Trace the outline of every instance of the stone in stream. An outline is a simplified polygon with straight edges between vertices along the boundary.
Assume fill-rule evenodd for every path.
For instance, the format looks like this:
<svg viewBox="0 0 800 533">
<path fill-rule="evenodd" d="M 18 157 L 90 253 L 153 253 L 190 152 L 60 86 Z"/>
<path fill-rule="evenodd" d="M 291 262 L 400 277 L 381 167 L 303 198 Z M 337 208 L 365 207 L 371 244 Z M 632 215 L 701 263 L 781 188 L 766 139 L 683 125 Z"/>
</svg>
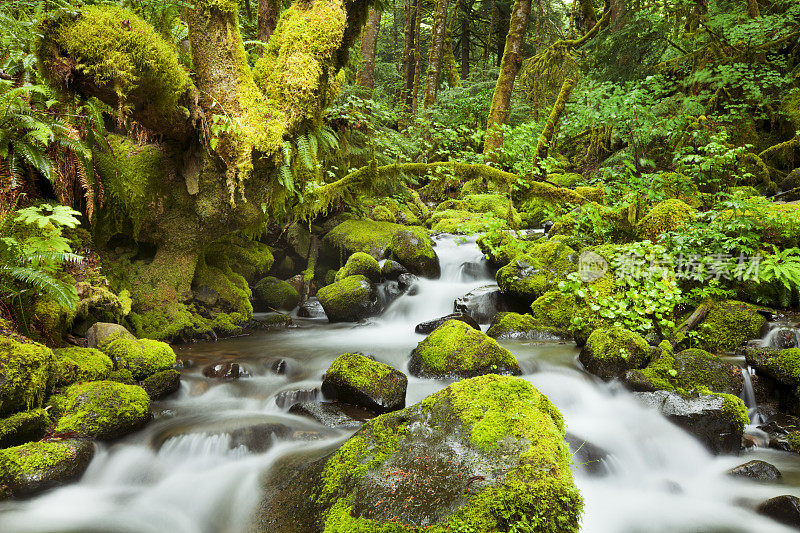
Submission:
<svg viewBox="0 0 800 533">
<path fill-rule="evenodd" d="M 355 322 L 378 314 L 381 308 L 375 284 L 361 274 L 348 277 L 322 288 L 318 291 L 317 296 L 330 322 Z"/>
<path fill-rule="evenodd" d="M 311 298 L 298 308 L 297 314 L 299 317 L 306 318 L 326 318 L 325 312 L 320 302 L 315 298 Z"/>
<path fill-rule="evenodd" d="M 407 229 L 394 233 L 386 253 L 395 259 L 411 272 L 417 275 L 434 279 L 440 276 L 440 266 L 439 259 L 432 246 L 432 242 L 429 236 Z"/>
<path fill-rule="evenodd" d="M 759 372 L 767 375 L 785 385 L 796 386 L 800 385 L 800 348 L 777 349 L 773 348 L 750 348 L 745 351 L 746 362 Z"/>
<path fill-rule="evenodd" d="M 731 351 L 749 340 L 761 337 L 761 331 L 767 320 L 759 311 L 757 306 L 743 302 L 731 300 L 724 300 L 711 305 L 705 318 L 695 329 L 697 337 L 698 347 L 713 352 Z"/>
<path fill-rule="evenodd" d="M 569 340 L 571 337 L 559 329 L 543 325 L 537 322 L 535 318 L 530 315 L 523 315 L 511 312 L 502 312 L 496 314 L 493 319 L 489 328 L 486 333 L 491 337 L 497 339 L 520 339 L 544 341 L 550 341 Z"/>
<path fill-rule="evenodd" d="M 213 379 L 218 379 L 231 380 L 250 377 L 250 374 L 240 363 L 232 361 L 221 361 L 208 365 L 202 369 L 203 376 Z"/>
<path fill-rule="evenodd" d="M 280 358 L 272 360 L 267 363 L 270 372 L 279 375 L 284 375 L 289 377 L 296 376 L 302 373 L 302 365 L 294 359 L 288 358 Z"/>
<path fill-rule="evenodd" d="M 43 409 L 35 409 L 33 410 L 21 412 L 0 420 L 0 449 L 20 445 L 32 441 L 36 441 L 40 439 L 45 435 L 47 428 L 51 422 L 48 413 Z"/>
<path fill-rule="evenodd" d="M 753 460 L 730 469 L 726 472 L 730 476 L 740 478 L 751 479 L 757 481 L 774 481 L 780 479 L 782 476 L 781 472 L 773 465 L 764 461 L 758 460 Z"/>
<path fill-rule="evenodd" d="M 335 281 L 339 281 L 353 275 L 362 275 L 374 282 L 380 281 L 381 275 L 381 268 L 377 260 L 370 255 L 362 252 L 356 252 L 349 257 L 343 267 L 336 272 Z"/>
<path fill-rule="evenodd" d="M 47 442 L 33 442 L 10 448 L 0 450 L 0 501 L 6 497 L 26 497 L 76 480 L 82 476 L 94 455 L 94 445 L 89 441 L 73 439 Z"/>
<path fill-rule="evenodd" d="M 171 369 L 176 363 L 176 356 L 169 344 L 151 339 L 137 339 L 117 338 L 102 346 L 102 351 L 112 359 L 116 370 L 125 369 L 130 370 L 136 380 L 142 380 L 158 372 Z"/>
<path fill-rule="evenodd" d="M 649 361 L 650 355 L 650 345 L 638 334 L 619 327 L 613 327 L 593 330 L 579 356 L 580 361 L 587 371 L 605 380 L 609 380 L 623 375 L 626 371 L 645 367 Z"/>
<path fill-rule="evenodd" d="M 292 457 L 270 472 L 253 529 L 289 533 L 325 531 L 420 531 L 427 528 L 445 531 L 530 531 L 533 522 L 537 531 L 577 532 L 583 503 L 570 471 L 571 456 L 564 438 L 564 420 L 556 407 L 526 380 L 508 376 L 486 375 L 453 383 L 414 406 L 374 418 L 333 453 L 321 457 Z"/>
<path fill-rule="evenodd" d="M 573 455 L 575 465 L 586 472 L 593 475 L 603 475 L 608 472 L 606 461 L 609 455 L 607 451 L 574 435 L 567 433 L 565 438 Z"/>
<path fill-rule="evenodd" d="M 113 362 L 106 354 L 97 349 L 77 347 L 60 348 L 53 350 L 56 357 L 55 368 L 56 379 L 55 388 L 65 387 L 77 382 L 103 380 L 108 378 L 113 369 Z"/>
<path fill-rule="evenodd" d="M 299 403 L 312 402 L 318 401 L 320 397 L 320 390 L 317 388 L 313 388 L 309 389 L 292 389 L 278 392 L 275 397 L 276 406 L 282 409 L 288 409 Z"/>
<path fill-rule="evenodd" d="M 56 424 L 53 434 L 63 434 L 83 438 L 92 438 L 104 440 L 113 440 L 140 429 L 150 420 L 150 397 L 141 387 L 109 381 L 96 381 L 72 385 L 49 399 L 53 408 L 51 412 Z"/>
<path fill-rule="evenodd" d="M 459 320 L 467 324 L 471 327 L 479 331 L 481 330 L 480 325 L 470 316 L 461 312 L 457 312 L 435 319 L 418 324 L 415 328 L 415 332 L 421 334 L 428 334 L 449 320 Z"/>
<path fill-rule="evenodd" d="M 252 289 L 254 304 L 254 309 L 258 311 L 283 310 L 290 311 L 296 306 L 299 300 L 299 293 L 291 284 L 275 277 L 270 276 L 262 279 L 255 284 Z"/>
<path fill-rule="evenodd" d="M 742 400 L 734 396 L 725 394 L 696 394 L 685 397 L 673 392 L 658 391 L 634 393 L 634 397 L 646 406 L 657 409 L 669 420 L 696 437 L 714 454 L 737 453 L 741 450 L 744 427 L 749 421 L 747 410 Z"/>
<path fill-rule="evenodd" d="M 765 501 L 757 506 L 756 511 L 760 514 L 766 516 L 778 522 L 800 530 L 800 499 L 791 495 L 781 495 Z"/>
<path fill-rule="evenodd" d="M 381 268 L 381 274 L 384 279 L 392 281 L 396 281 L 400 275 L 408 273 L 408 271 L 403 265 L 396 261 L 389 259 L 384 262 Z"/>
<path fill-rule="evenodd" d="M 418 285 L 418 277 L 409 273 L 399 274 L 397 281 L 398 286 L 401 291 L 413 296 L 419 293 Z"/>
<path fill-rule="evenodd" d="M 165 370 L 150 376 L 141 382 L 141 386 L 152 400 L 160 399 L 180 390 L 180 374 L 177 370 L 171 369 Z"/>
<path fill-rule="evenodd" d="M 509 308 L 498 286 L 496 285 L 488 285 L 475 289 L 454 301 L 454 311 L 469 315 L 479 324 L 486 324 L 490 323 L 495 315 L 500 312 L 508 311 Z"/>
<path fill-rule="evenodd" d="M 341 355 L 334 360 L 323 377 L 321 389 L 326 398 L 362 407 L 376 413 L 381 414 L 404 408 L 408 378 L 403 373 L 385 364 L 373 360 L 359 354 L 347 353 Z"/>
<path fill-rule="evenodd" d="M 310 418 L 329 428 L 340 429 L 354 429 L 360 427 L 365 422 L 375 416 L 375 413 L 359 407 L 339 402 L 327 402 L 309 401 L 295 404 L 289 409 L 289 413 Z"/>
<path fill-rule="evenodd" d="M 229 431 L 231 448 L 243 446 L 253 453 L 262 453 L 268 450 L 278 439 L 287 439 L 291 437 L 293 432 L 289 427 L 283 424 L 275 423 L 264 423 L 262 424 L 256 424 Z"/>
<path fill-rule="evenodd" d="M 413 376 L 446 379 L 454 377 L 464 378 L 487 374 L 522 374 L 517 361 L 511 352 L 501 346 L 492 338 L 459 320 L 449 320 L 432 332 L 413 350 L 409 364 L 409 371 Z"/>
</svg>

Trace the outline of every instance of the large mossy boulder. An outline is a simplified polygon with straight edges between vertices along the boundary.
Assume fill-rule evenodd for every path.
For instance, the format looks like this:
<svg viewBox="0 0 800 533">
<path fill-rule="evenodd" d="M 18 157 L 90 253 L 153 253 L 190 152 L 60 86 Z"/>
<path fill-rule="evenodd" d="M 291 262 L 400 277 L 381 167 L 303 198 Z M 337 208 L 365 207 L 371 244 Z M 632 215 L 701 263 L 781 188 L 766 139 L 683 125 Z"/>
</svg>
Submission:
<svg viewBox="0 0 800 533">
<path fill-rule="evenodd" d="M 53 369 L 55 361 L 55 357 L 52 350 L 40 344 L 31 342 L 23 343 L 7 337 L 0 337 L 0 416 L 6 416 L 16 412 L 41 407 L 53 382 Z"/>
<path fill-rule="evenodd" d="M 97 349 L 76 347 L 70 347 L 53 350 L 56 357 L 55 367 L 56 387 L 60 388 L 77 382 L 102 380 L 107 379 L 113 369 L 113 363 L 109 356 Z"/>
<path fill-rule="evenodd" d="M 726 351 L 732 351 L 747 341 L 753 339 L 760 338 L 761 330 L 766 322 L 766 318 L 758 312 L 758 307 L 747 303 L 733 300 L 725 300 L 711 304 L 705 319 L 697 328 L 698 347 L 711 352 Z"/>
<path fill-rule="evenodd" d="M 514 339 L 537 340 L 542 341 L 567 339 L 569 335 L 558 329 L 542 325 L 533 316 L 514 313 L 508 313 L 505 312 L 496 314 L 486 334 L 491 337 L 497 339 Z"/>
<path fill-rule="evenodd" d="M 59 394 L 51 397 L 50 401 L 53 408 L 54 416 L 57 420 L 54 432 L 58 434 L 67 434 L 83 438 L 93 438 L 105 440 L 115 439 L 142 428 L 150 418 L 150 399 L 147 394 L 141 387 L 109 381 L 98 381 L 72 385 Z"/>
<path fill-rule="evenodd" d="M 5 448 L 20 445 L 31 441 L 35 441 L 40 439 L 44 436 L 51 421 L 47 412 L 43 409 L 33 409 L 33 410 L 21 412 L 0 420 L 0 448 Z"/>
<path fill-rule="evenodd" d="M 113 360 L 116 370 L 125 369 L 130 370 L 136 380 L 142 380 L 158 372 L 172 368 L 176 362 L 176 356 L 171 347 L 166 343 L 149 339 L 134 340 L 119 338 L 105 345 L 103 351 Z"/>
<path fill-rule="evenodd" d="M 577 315 L 578 305 L 576 296 L 572 294 L 566 294 L 560 291 L 556 290 L 546 292 L 531 304 L 531 315 L 535 320 L 539 324 L 553 328 L 562 334 L 567 334 L 572 328 L 572 318 Z"/>
<path fill-rule="evenodd" d="M 376 285 L 362 275 L 348 277 L 319 289 L 317 297 L 325 312 L 330 322 L 355 322 L 375 315 L 381 310 Z"/>
<path fill-rule="evenodd" d="M 80 478 L 87 468 L 94 455 L 94 446 L 89 442 L 81 440 L 64 440 L 49 442 L 33 442 L 10 448 L 0 450 L 0 500 L 4 497 L 26 497 L 48 489 L 62 485 Z"/>
<path fill-rule="evenodd" d="M 694 218 L 696 210 L 684 202 L 678 199 L 669 199 L 655 205 L 642 219 L 637 225 L 637 233 L 641 239 L 645 239 L 656 242 L 661 234 L 676 230 Z"/>
<path fill-rule="evenodd" d="M 370 255 L 362 252 L 356 252 L 350 256 L 344 266 L 338 270 L 335 277 L 335 281 L 340 281 L 347 277 L 355 275 L 362 275 L 375 282 L 379 281 L 381 277 L 381 268 L 377 260 Z"/>
<path fill-rule="evenodd" d="M 496 281 L 502 292 L 515 303 L 523 307 L 529 306 L 537 299 L 545 293 L 556 288 L 559 278 L 555 271 L 542 266 L 538 260 L 528 255 L 519 255 L 503 267 L 499 269 L 496 275 Z"/>
<path fill-rule="evenodd" d="M 123 326 L 118 324 L 112 323 L 98 322 L 89 327 L 86 333 L 87 343 L 88 348 L 99 348 L 117 338 L 135 339 L 136 337 Z"/>
<path fill-rule="evenodd" d="M 587 371 L 605 380 L 609 380 L 624 375 L 627 371 L 645 367 L 649 361 L 650 355 L 650 346 L 639 334 L 619 327 L 597 329 L 592 332 L 580 354 L 579 359 Z"/>
<path fill-rule="evenodd" d="M 141 386 L 152 400 L 160 399 L 173 393 L 178 391 L 180 387 L 180 373 L 173 368 L 168 370 L 164 370 L 150 376 L 141 382 Z"/>
<path fill-rule="evenodd" d="M 333 228 L 324 238 L 321 253 L 328 259 L 337 263 L 357 252 L 364 252 L 377 259 L 394 258 L 412 273 L 428 277 L 439 277 L 439 263 L 430 238 L 426 229 L 418 226 L 405 226 L 398 224 L 368 220 L 347 220 Z"/>
<path fill-rule="evenodd" d="M 380 414 L 397 410 L 405 407 L 405 399 L 408 379 L 403 373 L 385 364 L 373 360 L 359 354 L 347 353 L 341 355 L 334 360 L 323 377 L 321 391 L 327 398 L 363 407 Z"/>
<path fill-rule="evenodd" d="M 456 382 L 414 406 L 370 420 L 335 453 L 304 464 L 296 457 L 293 464 L 274 469 L 266 484 L 268 488 L 256 520 L 255 529 L 291 533 L 333 531 L 393 532 L 448 531 L 534 531 L 544 533 L 577 533 L 583 502 L 570 470 L 571 455 L 566 442 L 563 417 L 551 402 L 527 381 L 509 376 L 488 375 Z"/>
<path fill-rule="evenodd" d="M 257 311 L 284 310 L 292 310 L 297 306 L 300 297 L 298 291 L 291 285 L 287 282 L 271 276 L 261 279 L 253 288 L 254 306 Z"/>
<path fill-rule="evenodd" d="M 428 335 L 412 352 L 409 367 L 411 375 L 444 379 L 455 377 L 463 378 L 492 373 L 501 374 L 522 374 L 517 361 L 512 353 L 498 344 L 496 340 L 458 320 L 449 320 Z"/>
<path fill-rule="evenodd" d="M 758 372 L 766 375 L 786 385 L 793 386 L 800 386 L 800 348 L 791 348 L 782 350 L 771 348 L 748 348 L 745 353 L 747 364 L 755 368 Z"/>
</svg>

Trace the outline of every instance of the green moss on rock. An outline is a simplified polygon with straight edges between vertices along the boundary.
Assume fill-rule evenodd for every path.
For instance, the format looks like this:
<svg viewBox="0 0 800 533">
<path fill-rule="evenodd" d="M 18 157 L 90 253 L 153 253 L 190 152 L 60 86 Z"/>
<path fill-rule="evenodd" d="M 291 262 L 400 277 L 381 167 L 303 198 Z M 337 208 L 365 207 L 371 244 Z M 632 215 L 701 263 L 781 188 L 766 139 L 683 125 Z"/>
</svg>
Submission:
<svg viewBox="0 0 800 533">
<path fill-rule="evenodd" d="M 325 312 L 330 322 L 355 322 L 376 314 L 380 309 L 376 286 L 362 274 L 348 277 L 319 289 L 317 297 Z"/>
<path fill-rule="evenodd" d="M 118 438 L 141 428 L 150 418 L 150 399 L 147 394 L 141 387 L 109 381 L 98 381 L 72 385 L 60 394 L 52 397 L 50 401 L 58 418 L 54 432 L 70 434 L 85 438 L 112 439 Z"/>
<path fill-rule="evenodd" d="M 404 408 L 407 383 L 407 378 L 403 373 L 385 364 L 373 360 L 359 354 L 347 353 L 339 356 L 331 364 L 323 378 L 321 390 L 326 397 L 355 405 L 361 406 L 379 413 L 384 413 Z"/>
<path fill-rule="evenodd" d="M 177 391 L 180 387 L 180 373 L 174 369 L 170 369 L 159 372 L 148 377 L 141 382 L 141 386 L 152 400 L 160 399 Z"/>
<path fill-rule="evenodd" d="M 32 441 L 37 441 L 43 437 L 50 422 L 49 414 L 43 409 L 36 409 L 28 411 L 22 412 L 0 420 L 0 448 L 5 448 L 20 445 Z"/>
<path fill-rule="evenodd" d="M 495 315 L 489 328 L 486 334 L 490 337 L 497 339 L 518 339 L 541 340 L 559 340 L 563 338 L 568 338 L 569 334 L 555 328 L 544 325 L 536 320 L 533 316 L 525 314 L 526 315 L 510 312 L 500 312 Z"/>
<path fill-rule="evenodd" d="M 350 256 L 345 264 L 336 274 L 335 281 L 339 281 L 347 277 L 354 275 L 362 275 L 373 281 L 379 281 L 381 276 L 381 268 L 377 260 L 370 255 L 362 252 L 356 252 Z"/>
<path fill-rule="evenodd" d="M 109 357 L 98 349 L 74 347 L 53 350 L 56 357 L 55 367 L 56 381 L 55 385 L 60 388 L 77 382 L 102 380 L 107 379 L 113 368 L 113 363 Z"/>
<path fill-rule="evenodd" d="M 554 328 L 562 332 L 567 332 L 571 330 L 572 326 L 571 320 L 577 311 L 577 300 L 575 295 L 571 294 L 566 294 L 559 291 L 548 291 L 534 301 L 531 305 L 531 314 L 533 318 L 537 323 Z"/>
<path fill-rule="evenodd" d="M 94 454 L 94 447 L 90 442 L 75 440 L 65 440 L 49 442 L 33 442 L 10 448 L 0 450 L 0 485 L 8 495 L 15 497 L 24 497 L 76 480 L 84 473 Z"/>
<path fill-rule="evenodd" d="M 589 372 L 598 376 L 605 380 L 609 380 L 623 375 L 626 371 L 645 367 L 649 361 L 650 353 L 650 348 L 647 342 L 637 333 L 619 327 L 600 328 L 592 332 L 579 356 L 580 361 Z"/>
<path fill-rule="evenodd" d="M 661 234 L 670 231 L 674 231 L 693 219 L 696 213 L 696 210 L 682 201 L 677 199 L 669 199 L 655 205 L 637 225 L 637 232 L 641 238 L 656 242 Z"/>
<path fill-rule="evenodd" d="M 784 384 L 792 386 L 796 386 L 800 385 L 800 348 L 791 348 L 782 350 L 770 348 L 749 348 L 745 353 L 747 363 L 762 373 L 771 377 Z"/>
<path fill-rule="evenodd" d="M 458 377 L 469 377 L 491 373 L 521 374 L 521 371 L 513 354 L 498 344 L 494 339 L 458 320 L 449 320 L 428 335 L 412 352 L 409 368 L 412 375 L 437 378 Z"/>
<path fill-rule="evenodd" d="M 545 293 L 554 288 L 559 280 L 559 276 L 554 270 L 547 268 L 535 257 L 524 254 L 517 256 L 505 266 L 499 269 L 496 275 L 496 281 L 502 292 L 517 303 L 528 306 Z"/>
<path fill-rule="evenodd" d="M 116 369 L 129 369 L 137 380 L 141 380 L 160 371 L 172 368 L 176 361 L 175 353 L 168 344 L 158 341 L 148 339 L 134 340 L 120 338 L 109 343 L 102 349 L 114 362 Z"/>
<path fill-rule="evenodd" d="M 712 352 L 723 351 L 730 351 L 749 340 L 759 338 L 761 330 L 767 319 L 759 313 L 756 306 L 742 302 L 731 300 L 712 303 L 705 319 L 697 328 L 698 347 Z"/>
<path fill-rule="evenodd" d="M 256 309 L 260 311 L 275 310 L 292 310 L 297 306 L 300 296 L 296 289 L 287 282 L 271 276 L 261 279 L 253 288 L 253 293 L 256 305 Z"/>
<path fill-rule="evenodd" d="M 379 205 L 374 207 L 370 215 L 373 220 L 381 222 L 385 222 L 396 223 L 397 221 L 395 216 L 392 212 L 387 206 Z"/>
<path fill-rule="evenodd" d="M 53 382 L 53 369 L 55 358 L 53 352 L 45 346 L 35 343 L 22 343 L 7 337 L 0 337 L 0 416 L 6 416 L 15 412 L 41 407 L 46 396 Z"/>
</svg>

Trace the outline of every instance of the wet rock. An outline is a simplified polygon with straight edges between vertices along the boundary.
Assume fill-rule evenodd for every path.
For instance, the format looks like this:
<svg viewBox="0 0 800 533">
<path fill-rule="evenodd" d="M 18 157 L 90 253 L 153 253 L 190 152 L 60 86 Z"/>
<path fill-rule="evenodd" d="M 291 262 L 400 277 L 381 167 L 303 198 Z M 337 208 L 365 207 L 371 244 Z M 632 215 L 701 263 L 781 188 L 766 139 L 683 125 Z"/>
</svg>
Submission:
<svg viewBox="0 0 800 533">
<path fill-rule="evenodd" d="M 290 284 L 277 278 L 269 276 L 262 279 L 253 286 L 252 290 L 254 302 L 254 308 L 257 311 L 284 310 L 290 311 L 296 307 L 299 300 L 299 292 Z"/>
<path fill-rule="evenodd" d="M 171 369 L 159 372 L 147 378 L 141 382 L 141 386 L 152 400 L 160 399 L 180 390 L 180 374 L 177 370 Z"/>
<path fill-rule="evenodd" d="M 774 414 L 763 424 L 758 426 L 758 428 L 768 434 L 769 440 L 768 444 L 770 448 L 786 451 L 800 451 L 800 449 L 796 449 L 795 443 L 799 441 L 795 438 L 795 435 L 800 435 L 800 418 L 785 414 Z"/>
<path fill-rule="evenodd" d="M 53 418 L 57 420 L 54 433 L 80 437 L 107 440 L 116 439 L 135 431 L 144 426 L 150 418 L 150 399 L 147 394 L 141 387 L 109 381 L 98 381 L 72 385 L 59 394 L 50 398 Z"/>
<path fill-rule="evenodd" d="M 35 409 L 29 411 L 21 412 L 0 420 L 0 448 L 4 448 L 16 446 L 41 439 L 45 435 L 47 427 L 50 423 L 50 419 L 47 413 L 44 409 Z"/>
<path fill-rule="evenodd" d="M 486 260 L 480 261 L 463 262 L 460 269 L 461 280 L 466 282 L 471 281 L 475 281 L 485 279 L 489 276 L 489 271 Z"/>
<path fill-rule="evenodd" d="M 334 360 L 323 377 L 321 389 L 326 398 L 336 400 L 365 408 L 380 414 L 404 408 L 407 385 L 408 379 L 402 372 L 382 363 L 370 359 L 360 354 L 347 353 L 341 355 Z"/>
<path fill-rule="evenodd" d="M 463 313 L 471 316 L 474 320 L 480 324 L 486 324 L 490 323 L 495 315 L 500 312 L 509 311 L 509 307 L 497 285 L 488 285 L 471 291 L 454 302 L 454 311 Z"/>
<path fill-rule="evenodd" d="M 243 427 L 227 432 L 230 436 L 230 444 L 231 448 L 243 446 L 253 453 L 263 453 L 273 446 L 277 440 L 291 438 L 292 434 L 292 430 L 286 425 L 277 423 L 262 423 Z"/>
<path fill-rule="evenodd" d="M 780 479 L 782 476 L 781 472 L 773 465 L 761 460 L 753 460 L 728 470 L 727 474 L 733 477 L 751 479 L 757 481 L 774 481 Z"/>
<path fill-rule="evenodd" d="M 408 273 L 408 271 L 403 265 L 396 261 L 389 259 L 384 262 L 381 268 L 381 274 L 383 278 L 387 280 L 396 281 L 400 275 Z"/>
<path fill-rule="evenodd" d="M 278 392 L 275 397 L 275 402 L 278 407 L 282 409 L 288 409 L 297 404 L 309 402 L 317 402 L 320 398 L 320 390 L 317 388 L 313 388 L 309 389 L 294 389 Z"/>
<path fill-rule="evenodd" d="M 684 397 L 672 392 L 657 391 L 634 393 L 634 397 L 646 406 L 657 409 L 668 419 L 696 437 L 711 451 L 716 454 L 729 453 L 737 453 L 741 450 L 742 437 L 747 415 L 746 409 L 740 399 L 730 396 L 701 394 Z"/>
<path fill-rule="evenodd" d="M 516 313 L 506 312 L 502 312 L 495 315 L 487 332 L 490 337 L 497 339 L 520 339 L 544 341 L 570 340 L 570 334 L 556 328 L 543 325 L 537 322 L 535 318 L 530 315 L 523 315 Z"/>
<path fill-rule="evenodd" d="M 206 378 L 225 380 L 230 380 L 250 377 L 250 373 L 242 366 L 238 362 L 228 361 L 223 361 L 211 364 L 203 368 L 202 373 Z"/>
<path fill-rule="evenodd" d="M 212 307 L 216 306 L 220 299 L 220 294 L 215 290 L 207 285 L 202 285 L 192 289 L 192 293 L 193 299 L 207 307 Z"/>
<path fill-rule="evenodd" d="M 0 416 L 7 416 L 16 412 L 32 408 L 41 407 L 53 378 L 52 374 L 55 358 L 53 352 L 45 346 L 35 343 L 21 343 L 9 337 L 0 337 Z"/>
<path fill-rule="evenodd" d="M 56 357 L 55 367 L 56 381 L 55 386 L 58 388 L 65 387 L 77 382 L 107 379 L 113 368 L 113 362 L 107 355 L 97 349 L 77 347 L 59 348 L 53 351 Z"/>
<path fill-rule="evenodd" d="M 629 370 L 646 367 L 650 357 L 650 345 L 638 334 L 622 328 L 612 327 L 597 329 L 592 332 L 578 358 L 587 371 L 605 380 L 609 380 L 623 375 Z"/>
<path fill-rule="evenodd" d="M 326 318 L 325 312 L 320 302 L 315 298 L 311 298 L 299 307 L 297 314 L 299 317 L 308 318 Z"/>
<path fill-rule="evenodd" d="M 409 273 L 405 273 L 398 276 L 397 283 L 400 290 L 410 295 L 414 295 L 418 294 L 418 278 L 414 275 Z"/>
<path fill-rule="evenodd" d="M 574 435 L 568 433 L 565 438 L 569 446 L 574 458 L 574 462 L 579 468 L 592 475 L 603 475 L 607 473 L 607 461 L 609 453 L 605 450 Z"/>
<path fill-rule="evenodd" d="M 324 287 L 318 291 L 317 296 L 330 322 L 355 322 L 376 315 L 381 311 L 376 285 L 362 275 L 351 276 Z"/>
<path fill-rule="evenodd" d="M 176 362 L 176 355 L 170 346 L 166 343 L 149 339 L 132 340 L 125 338 L 118 338 L 104 345 L 102 349 L 105 354 L 111 358 L 117 370 L 126 369 L 130 370 L 136 380 L 142 380 L 155 373 L 173 368 Z"/>
<path fill-rule="evenodd" d="M 410 373 L 415 376 L 444 379 L 454 377 L 466 378 L 491 373 L 520 375 L 521 371 L 514 355 L 485 334 L 458 320 L 449 320 L 426 337 L 412 352 L 409 367 Z"/>
<path fill-rule="evenodd" d="M 699 349 L 689 349 L 673 354 L 671 345 L 665 340 L 658 348 L 651 348 L 651 360 L 647 367 L 641 370 L 629 370 L 622 379 L 630 389 L 639 392 L 651 392 L 657 390 L 703 390 L 738 395 L 743 390 L 743 380 L 740 368 L 724 361 L 719 357 Z"/>
<path fill-rule="evenodd" d="M 0 500 L 3 496 L 26 497 L 77 480 L 83 475 L 94 455 L 94 446 L 86 440 L 69 440 L 46 442 L 32 442 L 19 446 L 0 450 Z"/>
<path fill-rule="evenodd" d="M 729 351 L 733 350 L 748 340 L 760 337 L 762 328 L 766 322 L 766 318 L 759 313 L 756 306 L 743 302 L 730 300 L 713 303 L 710 307 L 705 319 L 696 328 L 698 347 L 711 352 Z"/>
<path fill-rule="evenodd" d="M 381 275 L 381 269 L 377 260 L 370 255 L 362 252 L 356 252 L 349 257 L 343 267 L 336 272 L 335 281 L 339 281 L 353 275 L 362 275 L 374 282 L 380 281 Z"/>
<path fill-rule="evenodd" d="M 299 294 L 302 290 L 303 285 L 304 281 L 304 278 L 302 274 L 297 274 L 292 276 L 285 280 L 286 283 Z M 285 310 L 290 310 L 294 308 L 294 306 L 290 309 Z"/>
<path fill-rule="evenodd" d="M 395 233 L 392 237 L 387 253 L 393 257 L 412 273 L 428 278 L 438 278 L 440 274 L 440 268 L 439 259 L 433 248 L 430 237 L 410 230 L 405 229 Z"/>
<path fill-rule="evenodd" d="M 301 371 L 300 365 L 297 361 L 287 358 L 280 358 L 269 363 L 269 369 L 273 374 L 291 376 L 296 375 Z"/>
<path fill-rule="evenodd" d="M 381 416 L 369 422 L 334 453 L 281 463 L 266 482 L 270 487 L 259 508 L 255 529 L 288 533 L 335 530 L 342 526 L 363 531 L 397 529 L 410 530 L 531 531 L 529 517 L 537 517 L 537 531 L 577 532 L 582 503 L 570 473 L 570 456 L 564 437 L 563 420 L 559 412 L 530 383 L 515 377 L 488 375 L 454 383 L 416 406 Z M 492 502 L 504 502 L 502 518 Z"/>
<path fill-rule="evenodd" d="M 379 296 L 381 301 L 381 305 L 385 308 L 392 302 L 404 294 L 404 291 L 400 289 L 399 284 L 395 281 L 387 281 L 379 286 Z"/>
<path fill-rule="evenodd" d="M 464 313 L 458 312 L 418 324 L 415 328 L 415 332 L 421 334 L 428 334 L 449 320 L 458 320 L 464 322 L 474 329 L 480 331 L 481 329 L 479 324 L 470 316 Z"/>
<path fill-rule="evenodd" d="M 768 517 L 778 522 L 800 530 L 800 499 L 791 495 L 782 495 L 767 500 L 759 505 L 755 510 L 760 514 Z"/>
<path fill-rule="evenodd" d="M 786 385 L 795 386 L 800 385 L 800 348 L 779 349 L 771 348 L 751 348 L 746 350 L 745 355 L 747 363 L 759 372 L 771 377 Z"/>
<path fill-rule="evenodd" d="M 88 348 L 100 348 L 105 344 L 116 338 L 136 339 L 136 337 L 121 325 L 112 323 L 96 322 L 86 331 L 87 345 Z"/>
<path fill-rule="evenodd" d="M 374 417 L 375 413 L 359 407 L 339 402 L 302 402 L 294 405 L 289 409 L 289 413 L 310 418 L 329 428 L 340 429 L 354 429 L 360 427 L 366 421 Z"/>
</svg>

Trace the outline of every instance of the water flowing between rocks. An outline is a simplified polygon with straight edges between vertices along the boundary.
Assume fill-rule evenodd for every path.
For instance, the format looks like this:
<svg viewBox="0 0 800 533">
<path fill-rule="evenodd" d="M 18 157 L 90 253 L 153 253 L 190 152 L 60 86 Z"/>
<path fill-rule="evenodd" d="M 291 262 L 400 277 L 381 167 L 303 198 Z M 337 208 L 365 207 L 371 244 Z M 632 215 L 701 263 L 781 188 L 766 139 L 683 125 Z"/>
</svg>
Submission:
<svg viewBox="0 0 800 533">
<path fill-rule="evenodd" d="M 309 419 L 291 415 L 275 401 L 278 392 L 319 387 L 320 377 L 339 353 L 359 351 L 404 371 L 411 351 L 424 336 L 414 333 L 415 324 L 453 312 L 453 301 L 473 289 L 494 283 L 473 238 L 440 237 L 436 243 L 443 273 L 439 280 L 420 280 L 417 294 L 401 296 L 379 317 L 362 324 L 328 324 L 326 319 L 294 319 L 298 327 L 209 343 L 196 343 L 176 350 L 191 366 L 183 370 L 182 390 L 168 400 L 153 404 L 156 420 L 143 431 L 101 448 L 80 483 L 54 490 L 33 499 L 0 504 L 0 532 L 161 532 L 180 533 L 245 531 L 261 496 L 259 485 L 264 474 L 289 451 L 336 446 L 356 431 L 329 430 Z M 642 532 L 772 532 L 791 531 L 751 510 L 760 501 L 781 494 L 800 495 L 800 457 L 761 447 L 738 456 L 713 457 L 699 442 L 654 411 L 642 407 L 617 383 L 606 384 L 581 371 L 574 344 L 502 341 L 518 358 L 525 378 L 547 395 L 564 413 L 573 448 L 583 447 L 573 468 L 586 504 L 581 531 L 609 533 Z M 726 469 L 752 459 L 764 459 L 784 472 L 781 484 L 761 484 L 727 477 Z M 237 361 L 252 377 L 223 382 L 208 381 L 200 372 L 204 365 L 221 360 Z M 412 405 L 447 384 L 409 377 L 407 405 Z M 283 359 L 285 373 L 276 375 L 271 366 Z"/>
</svg>

